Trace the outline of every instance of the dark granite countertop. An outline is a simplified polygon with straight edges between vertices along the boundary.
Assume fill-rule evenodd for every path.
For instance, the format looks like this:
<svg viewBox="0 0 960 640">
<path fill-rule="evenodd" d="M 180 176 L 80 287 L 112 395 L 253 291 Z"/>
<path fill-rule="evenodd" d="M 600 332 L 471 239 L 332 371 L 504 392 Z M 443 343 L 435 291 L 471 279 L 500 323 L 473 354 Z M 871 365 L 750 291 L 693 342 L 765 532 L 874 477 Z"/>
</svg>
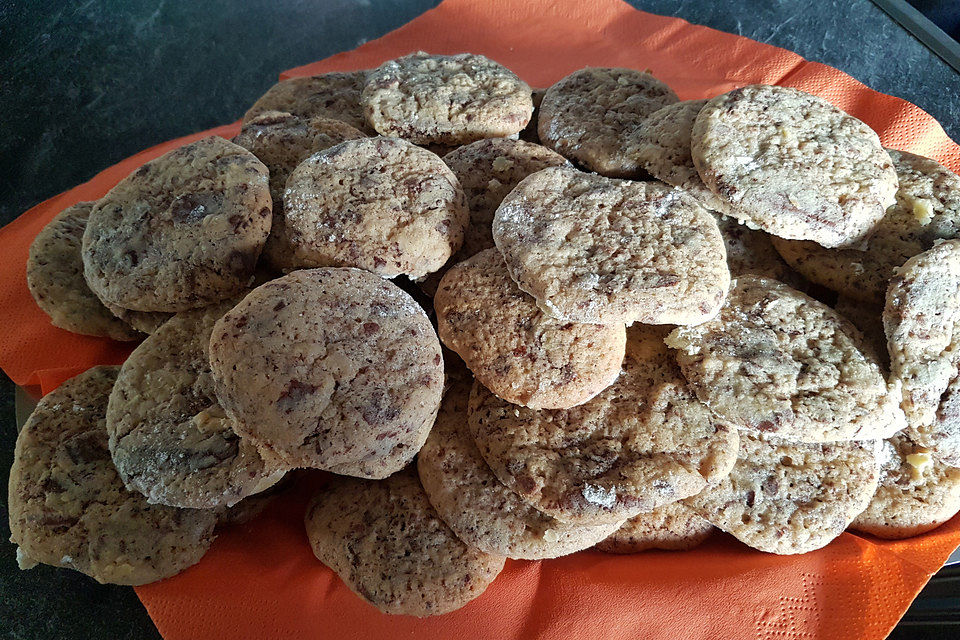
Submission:
<svg viewBox="0 0 960 640">
<path fill-rule="evenodd" d="M 385 34 L 438 3 L 428 0 L 325 0 L 316 3 L 292 0 L 207 1 L 163 0 L 89 0 L 81 4 L 35 0 L 0 3 L 0 109 L 3 134 L 0 139 L 0 224 L 6 224 L 30 206 L 92 177 L 97 171 L 155 143 L 234 120 L 276 79 L 279 71 L 329 56 Z M 629 0 L 634 6 L 654 13 L 670 15 L 793 50 L 804 57 L 840 68 L 876 90 L 908 99 L 936 117 L 952 137 L 960 140 L 960 76 L 868 0 Z M 0 501 L 0 638 L 159 638 L 131 588 L 98 585 L 81 574 L 42 566 L 25 573 L 16 568 L 13 545 L 8 542 L 6 491 Z M 8 477 L 16 435 L 12 382 L 0 374 L 0 479 Z M 900 627 L 897 637 L 916 637 L 922 630 Z"/>
</svg>

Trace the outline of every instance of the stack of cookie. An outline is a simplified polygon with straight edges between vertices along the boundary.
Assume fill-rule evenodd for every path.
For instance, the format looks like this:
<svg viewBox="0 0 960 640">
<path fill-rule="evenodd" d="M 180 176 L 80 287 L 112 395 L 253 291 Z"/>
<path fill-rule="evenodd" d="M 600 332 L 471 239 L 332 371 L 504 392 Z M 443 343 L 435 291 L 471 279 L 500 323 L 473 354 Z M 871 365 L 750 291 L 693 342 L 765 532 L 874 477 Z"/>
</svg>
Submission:
<svg viewBox="0 0 960 640">
<path fill-rule="evenodd" d="M 171 575 L 200 560 L 219 526 L 255 516 L 290 469 L 314 469 L 336 474 L 308 506 L 304 521 L 314 553 L 358 595 L 384 612 L 422 616 L 454 611 L 482 593 L 509 559 L 542 560 L 595 547 L 613 553 L 692 548 L 720 529 L 759 550 L 787 555 L 821 548 L 850 527 L 882 537 L 904 537 L 930 530 L 960 511 L 960 349 L 960 179 L 930 159 L 882 148 L 875 132 L 817 97 L 782 87 L 748 86 L 708 100 L 684 101 L 647 71 L 587 68 L 540 92 L 484 56 L 414 53 L 365 72 L 335 73 L 278 82 L 248 112 L 234 142 L 207 137 L 145 164 L 97 202 L 72 206 L 49 224 L 32 246 L 27 281 L 38 303 L 60 328 L 122 340 L 144 339 L 121 368 L 93 368 L 44 398 L 20 435 L 10 484 L 11 526 L 23 567 L 35 562 L 72 567 L 103 581 L 137 584 Z"/>
</svg>

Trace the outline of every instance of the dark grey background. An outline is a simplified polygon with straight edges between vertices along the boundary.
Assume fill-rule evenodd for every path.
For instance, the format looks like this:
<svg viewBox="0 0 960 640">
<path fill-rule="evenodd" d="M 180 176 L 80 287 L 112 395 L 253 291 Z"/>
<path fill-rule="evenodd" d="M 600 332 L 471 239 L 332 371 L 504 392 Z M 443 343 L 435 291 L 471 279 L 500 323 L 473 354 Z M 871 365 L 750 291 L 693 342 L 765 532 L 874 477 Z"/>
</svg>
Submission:
<svg viewBox="0 0 960 640">
<path fill-rule="evenodd" d="M 233 0 L 91 0 L 81 3 L 0 0 L 0 224 L 5 224 L 32 205 L 90 178 L 99 170 L 155 143 L 234 120 L 275 80 L 280 71 L 329 56 L 385 34 L 437 4 L 427 0 Z M 796 51 L 802 56 L 840 68 L 875 89 L 910 100 L 934 115 L 955 139 L 960 137 L 960 76 L 867 0 L 733 0 L 725 3 L 702 0 L 634 0 L 630 3 L 649 12 L 679 17 Z M 0 638 L 159 638 L 131 589 L 101 586 L 74 572 L 41 567 L 25 573 L 16 570 L 13 545 L 8 543 L 6 492 L 2 492 L 0 511 Z M 10 380 L 0 377 L 0 478 L 8 477 L 16 434 Z M 904 627 L 901 637 L 916 637 L 924 627 Z M 956 600 L 956 590 L 948 588 L 947 597 Z"/>
</svg>

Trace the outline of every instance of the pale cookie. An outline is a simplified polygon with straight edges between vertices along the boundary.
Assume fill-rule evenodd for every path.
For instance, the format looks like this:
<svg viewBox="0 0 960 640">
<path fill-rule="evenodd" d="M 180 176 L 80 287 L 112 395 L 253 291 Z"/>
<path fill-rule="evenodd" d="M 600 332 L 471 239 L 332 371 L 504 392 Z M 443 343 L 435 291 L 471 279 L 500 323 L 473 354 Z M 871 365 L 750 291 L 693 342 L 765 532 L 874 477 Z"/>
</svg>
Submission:
<svg viewBox="0 0 960 640">
<path fill-rule="evenodd" d="M 899 179 L 896 202 L 873 228 L 864 246 L 847 249 L 826 249 L 812 242 L 774 239 L 775 247 L 793 267 L 810 280 L 853 299 L 878 304 L 882 303 L 890 280 L 896 271 L 907 259 L 932 247 L 938 240 L 960 237 L 960 177 L 931 159 L 896 150 L 888 150 Z"/>
<path fill-rule="evenodd" d="M 440 343 L 424 311 L 405 291 L 373 274 L 357 269 L 324 268 L 297 271 L 258 287 L 216 323 L 211 336 L 210 357 L 216 394 L 238 433 L 270 451 L 291 467 L 311 467 L 362 477 L 383 478 L 407 465 L 422 445 L 438 411 L 444 380 Z"/>
<path fill-rule="evenodd" d="M 890 361 L 882 319 L 883 306 L 852 299 L 841 295 L 837 300 L 833 308 L 841 315 L 851 322 L 861 333 L 863 337 L 863 350 L 869 355 L 874 356 L 881 365 L 884 372 L 888 372 Z"/>
<path fill-rule="evenodd" d="M 18 436 L 10 477 L 8 506 L 12 542 L 20 546 L 16 554 L 23 569 L 38 562 L 76 570 L 104 583 L 140 585 L 171 576 L 198 562 L 211 545 L 216 517 L 213 511 L 184 509 L 149 504 L 141 494 L 126 490 L 111 461 L 104 424 L 108 398 L 120 367 L 95 367 L 67 381 L 40 401 Z"/>
<path fill-rule="evenodd" d="M 262 490 L 248 496 L 230 507 L 221 507 L 216 509 L 217 517 L 217 529 L 247 524 L 258 517 L 262 513 L 278 498 L 294 486 L 296 482 L 294 478 L 297 472 L 289 472 L 285 473 L 280 472 L 271 476 L 262 484 L 267 485 Z"/>
<path fill-rule="evenodd" d="M 716 482 L 730 470 L 737 453 L 737 430 L 715 418 L 687 386 L 670 351 L 663 344 L 665 328 L 636 325 L 628 330 L 627 351 L 621 374 L 614 383 L 591 401 L 572 409 L 537 411 L 512 405 L 496 397 L 477 382 L 474 386 L 469 405 L 469 426 L 480 451 L 497 478 L 535 508 L 562 521 L 577 524 L 601 524 L 621 521 L 702 491 L 709 482 Z"/>
<path fill-rule="evenodd" d="M 291 261 L 293 249 L 287 236 L 282 197 L 289 175 L 301 162 L 314 153 L 336 145 L 347 140 L 365 137 L 362 132 L 338 120 L 320 117 L 307 118 L 276 111 L 266 111 L 246 122 L 233 142 L 251 151 L 269 169 L 269 184 L 273 207 L 273 219 L 270 233 L 263 250 L 263 258 L 274 268 L 280 271 L 297 267 Z"/>
<path fill-rule="evenodd" d="M 481 55 L 465 53 L 449 56 L 417 52 L 385 63 L 369 74 L 361 98 L 364 114 L 369 124 L 382 135 L 400 137 L 419 144 L 465 144 L 484 138 L 516 136 L 527 124 L 533 111 L 530 87 L 505 67 Z"/>
<path fill-rule="evenodd" d="M 765 85 L 750 85 L 711 99 L 697 116 L 692 135 L 692 156 L 700 177 L 710 190 L 731 204 L 728 213 L 781 238 L 810 240 L 826 247 L 853 245 L 863 241 L 896 198 L 897 176 L 889 156 L 881 146 L 877 134 L 864 123 L 838 109 L 825 100 L 796 89 Z"/>
<path fill-rule="evenodd" d="M 271 206 L 267 169 L 252 153 L 215 135 L 183 146 L 141 166 L 109 191 L 93 208 L 83 238 L 82 254 L 86 281 L 97 296 L 107 304 L 137 311 L 177 311 L 205 306 L 226 299 L 248 286 L 271 225 Z"/>
<path fill-rule="evenodd" d="M 595 545 L 596 549 L 609 553 L 630 554 L 652 549 L 671 550 L 685 550 L 693 548 L 701 544 L 709 538 L 715 530 L 714 526 L 699 516 L 681 502 L 675 502 L 660 507 L 649 513 L 642 513 L 630 519 L 608 537 Z"/>
<path fill-rule="evenodd" d="M 722 418 L 742 429 L 799 442 L 826 442 L 850 440 L 873 440 L 888 437 L 905 426 L 903 413 L 899 408 L 899 384 L 887 385 L 877 360 L 862 351 L 860 332 L 831 308 L 781 283 L 756 276 L 744 276 L 734 280 L 726 302 L 716 319 L 694 327 L 679 327 L 668 336 L 667 344 L 674 348 L 682 371 L 701 400 Z"/>
<path fill-rule="evenodd" d="M 485 139 L 463 146 L 444 156 L 443 160 L 455 174 L 466 196 L 471 220 L 465 231 L 464 241 L 460 254 L 463 259 L 495 246 L 492 235 L 492 224 L 496 210 L 504 198 L 528 175 L 549 167 L 568 165 L 567 161 L 560 155 L 542 146 L 518 140 L 504 139 Z"/>
<path fill-rule="evenodd" d="M 445 395 L 437 421 L 417 458 L 419 476 L 428 497 L 440 516 L 467 545 L 492 554 L 531 560 L 559 557 L 587 548 L 610 535 L 620 523 L 586 526 L 566 524 L 536 510 L 500 482 L 483 459 L 467 428 L 467 406 L 471 384 L 460 383 L 453 386 Z"/>
<path fill-rule="evenodd" d="M 821 444 L 800 444 L 764 439 L 744 433 L 741 437 L 739 456 L 731 473 L 717 484 L 684 502 L 702 517 L 750 547 L 766 552 L 784 555 L 805 553 L 825 546 L 842 533 L 858 514 L 866 508 L 878 485 L 878 443 L 874 441 Z"/>
<path fill-rule="evenodd" d="M 360 95 L 366 80 L 366 70 L 352 72 L 333 72 L 312 76 L 292 78 L 278 82 L 256 101 L 243 117 L 243 122 L 247 123 L 265 112 L 272 111 L 286 112 L 296 116 L 306 118 L 319 117 L 336 119 L 366 133 L 374 133 L 365 120 L 360 102 Z"/>
<path fill-rule="evenodd" d="M 519 289 L 511 278 L 497 249 L 488 249 L 451 268 L 443 278 L 434 300 L 439 335 L 444 344 L 458 354 L 481 383 L 498 396 L 512 403 L 536 409 L 563 409 L 582 404 L 608 387 L 619 374 L 626 342 L 624 324 L 599 325 L 575 323 L 550 317 L 538 308 L 534 299 Z"/>
<path fill-rule="evenodd" d="M 304 517 L 307 534 L 315 556 L 335 572 L 350 590 L 384 613 L 423 617 L 442 614 L 459 609 L 482 594 L 504 567 L 505 558 L 472 548 L 460 541 L 434 510 L 413 470 L 406 470 L 381 481 L 369 481 L 341 478 L 333 479 L 311 502 Z"/>
<path fill-rule="evenodd" d="M 960 466 L 960 240 L 948 240 L 908 260 L 899 270 L 890 283 L 882 316 L 891 360 L 891 377 L 903 385 L 902 405 L 909 425 L 909 436 L 919 445 L 930 448 L 941 461 L 954 466 Z"/>
<path fill-rule="evenodd" d="M 438 156 L 406 141 L 394 138 L 375 137 L 347 141 L 313 155 L 298 166 L 289 177 L 283 197 L 287 235 L 296 255 L 293 259 L 298 267 L 349 266 L 365 269 L 386 277 L 405 275 L 417 279 L 439 269 L 460 248 L 469 218 L 465 197 L 455 176 Z"/>
<path fill-rule="evenodd" d="M 128 324 L 111 313 L 91 290 L 84 279 L 81 252 L 82 237 L 94 202 L 80 202 L 62 211 L 47 224 L 31 243 L 26 268 L 27 285 L 35 302 L 50 318 L 54 326 L 79 334 L 106 337 L 122 341 L 136 341 L 143 336 Z"/>
<path fill-rule="evenodd" d="M 533 109 L 534 109 L 530 120 L 526 126 L 519 134 L 519 139 L 536 144 L 540 144 L 538 129 L 539 112 L 546 89 L 540 88 L 533 88 L 531 94 Z"/>
<path fill-rule="evenodd" d="M 161 312 L 135 311 L 127 309 L 108 303 L 105 306 L 115 317 L 128 324 L 135 329 L 140 332 L 148 335 L 153 333 L 175 314 L 170 312 Z"/>
<path fill-rule="evenodd" d="M 541 143 L 593 171 L 610 177 L 637 178 L 643 174 L 643 169 L 636 155 L 623 141 L 640 127 L 647 116 L 665 106 L 678 101 L 676 94 L 667 85 L 648 73 L 626 68 L 588 68 L 570 74 L 549 88 L 544 95 L 538 114 L 538 132 Z"/>
<path fill-rule="evenodd" d="M 235 300 L 177 314 L 139 345 L 124 363 L 111 396 L 106 416 L 106 427 L 113 461 L 127 488 L 144 494 L 151 503 L 187 508 L 211 508 L 233 505 L 245 497 L 258 491 L 265 480 L 279 471 L 276 467 L 265 462 L 252 441 L 236 436 L 232 423 L 216 400 L 208 353 L 210 335 L 215 322 L 234 306 Z"/>
<path fill-rule="evenodd" d="M 778 254 L 774 247 L 770 236 L 762 231 L 750 228 L 734 218 L 717 215 L 716 220 L 724 241 L 729 271 L 734 276 L 753 274 L 781 281 L 792 285 L 801 281 Z"/>
<path fill-rule="evenodd" d="M 730 281 L 722 237 L 712 216 L 690 196 L 658 183 L 617 180 L 562 167 L 543 170 L 524 179 L 501 203 L 493 222 L 493 236 L 513 279 L 550 315 L 572 321 L 600 323 L 695 324 L 713 317 L 721 306 Z"/>
<path fill-rule="evenodd" d="M 908 538 L 935 529 L 960 511 L 960 469 L 948 466 L 936 460 L 929 451 L 915 444 L 903 433 L 883 442 L 880 457 L 880 476 L 878 488 L 866 510 L 859 514 L 849 527 L 886 539 Z"/>
<path fill-rule="evenodd" d="M 640 167 L 659 180 L 685 191 L 699 201 L 705 208 L 722 213 L 728 210 L 729 204 L 706 187 L 698 173 L 691 154 L 691 135 L 696 116 L 708 100 L 690 100 L 670 104 L 647 116 L 633 134 L 623 142 L 635 156 Z"/>
</svg>

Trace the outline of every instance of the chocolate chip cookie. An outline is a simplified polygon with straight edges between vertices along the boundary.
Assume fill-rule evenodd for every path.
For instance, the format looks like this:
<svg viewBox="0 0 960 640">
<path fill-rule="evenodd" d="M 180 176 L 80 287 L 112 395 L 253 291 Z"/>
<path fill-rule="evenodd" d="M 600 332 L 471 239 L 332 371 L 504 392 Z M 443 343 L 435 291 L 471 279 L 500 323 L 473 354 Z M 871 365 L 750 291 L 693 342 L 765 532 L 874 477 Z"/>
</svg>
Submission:
<svg viewBox="0 0 960 640">
<path fill-rule="evenodd" d="M 630 519 L 608 537 L 595 545 L 597 549 L 608 553 L 625 554 L 637 553 L 651 549 L 672 550 L 685 550 L 693 548 L 703 543 L 713 534 L 715 527 L 699 516 L 682 502 L 675 502 L 660 507 L 648 513 L 642 513 Z"/>
<path fill-rule="evenodd" d="M 336 119 L 368 134 L 374 133 L 365 120 L 360 102 L 360 95 L 366 80 L 367 71 L 354 71 L 352 72 L 333 72 L 312 76 L 292 78 L 278 82 L 256 101 L 243 117 L 243 123 L 249 122 L 265 112 L 274 111 L 286 112 L 298 117 L 308 118 L 319 117 Z"/>
</svg>

